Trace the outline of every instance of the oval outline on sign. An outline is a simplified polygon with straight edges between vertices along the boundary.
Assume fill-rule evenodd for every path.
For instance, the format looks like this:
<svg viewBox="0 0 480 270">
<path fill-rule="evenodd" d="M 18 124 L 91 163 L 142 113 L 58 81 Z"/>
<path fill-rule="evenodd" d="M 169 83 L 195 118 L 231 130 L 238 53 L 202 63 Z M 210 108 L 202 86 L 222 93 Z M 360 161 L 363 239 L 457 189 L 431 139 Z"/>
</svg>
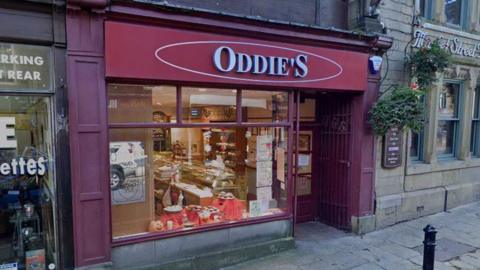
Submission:
<svg viewBox="0 0 480 270">
<path fill-rule="evenodd" d="M 242 81 L 259 82 L 272 83 L 307 83 L 314 82 L 323 81 L 335 78 L 339 76 L 343 73 L 343 69 L 341 65 L 334 61 L 326 57 L 318 55 L 313 53 L 295 49 L 272 45 L 263 44 L 247 42 L 227 41 L 192 41 L 190 42 L 183 42 L 170 44 L 163 46 L 159 48 L 155 51 L 155 57 L 160 61 L 169 66 L 185 71 L 201 75 L 225 79 L 235 80 Z M 333 75 L 326 77 L 314 79 L 304 80 L 268 80 L 258 79 L 240 78 L 228 76 L 213 74 L 205 72 L 199 71 L 176 65 L 172 63 L 167 61 L 159 56 L 158 53 L 163 50 L 168 48 L 189 45 L 193 44 L 233 44 L 264 47 L 272 48 L 296 52 L 305 54 L 324 60 L 333 64 L 339 69 L 339 72 Z"/>
</svg>

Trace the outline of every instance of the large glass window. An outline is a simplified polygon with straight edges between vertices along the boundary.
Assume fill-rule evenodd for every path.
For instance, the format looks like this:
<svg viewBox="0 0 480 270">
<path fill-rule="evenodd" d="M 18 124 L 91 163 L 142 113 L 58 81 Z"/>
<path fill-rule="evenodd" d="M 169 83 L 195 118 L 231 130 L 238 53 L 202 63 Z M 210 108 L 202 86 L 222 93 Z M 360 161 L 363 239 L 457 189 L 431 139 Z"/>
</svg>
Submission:
<svg viewBox="0 0 480 270">
<path fill-rule="evenodd" d="M 55 207 L 55 189 L 53 169 L 53 154 L 49 98 L 45 97 L 25 96 L 7 96 L 0 96 L 0 269 L 46 269 L 49 264 L 55 265 L 57 253 L 55 235 L 54 211 Z"/>
<path fill-rule="evenodd" d="M 452 157 L 455 155 L 457 135 L 457 131 L 459 119 L 459 98 L 461 86 L 460 83 L 449 82 L 444 84 L 439 94 L 438 111 L 439 116 L 437 132 L 436 147 L 437 155 L 440 157 Z"/>
<path fill-rule="evenodd" d="M 179 110 L 172 110 L 176 105 L 170 102 L 165 111 L 154 103 L 145 105 L 143 114 L 154 113 L 157 120 L 147 126 L 131 123 L 127 128 L 113 124 L 132 121 L 123 119 L 129 116 L 122 110 L 110 107 L 109 114 L 111 125 L 109 132 L 110 162 L 110 176 L 113 238 L 160 232 L 169 232 L 194 229 L 199 227 L 238 222 L 254 218 L 283 214 L 287 211 L 288 147 L 288 126 L 287 107 L 289 93 L 245 90 L 178 87 L 179 97 L 162 98 L 162 90 L 157 93 L 157 100 L 179 100 L 182 104 L 182 124 L 171 120 L 178 118 Z M 134 92 L 144 86 L 109 85 L 109 98 L 118 96 L 118 89 L 131 88 Z M 165 89 L 165 95 L 171 95 L 168 87 L 156 86 L 152 89 Z M 276 120 L 285 120 L 275 124 Z M 132 94 L 131 99 L 138 98 Z"/>
<path fill-rule="evenodd" d="M 473 107 L 472 119 L 471 140 L 471 145 L 470 149 L 471 149 L 472 156 L 478 157 L 480 154 L 480 87 L 477 87 L 475 91 L 474 90 Z"/>
<path fill-rule="evenodd" d="M 444 9 L 445 13 L 446 21 L 448 24 L 457 25 L 463 25 L 468 11 L 466 8 L 467 2 L 466 0 L 445 0 L 444 3 Z"/>
</svg>

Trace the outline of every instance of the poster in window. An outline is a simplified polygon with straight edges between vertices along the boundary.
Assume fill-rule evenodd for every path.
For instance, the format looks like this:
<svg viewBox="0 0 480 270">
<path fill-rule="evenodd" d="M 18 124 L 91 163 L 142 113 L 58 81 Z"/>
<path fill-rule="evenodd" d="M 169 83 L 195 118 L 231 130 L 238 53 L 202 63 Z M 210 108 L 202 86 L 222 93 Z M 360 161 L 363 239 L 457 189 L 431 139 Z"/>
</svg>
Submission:
<svg viewBox="0 0 480 270">
<path fill-rule="evenodd" d="M 310 132 L 308 133 L 300 133 L 298 142 L 299 144 L 298 151 L 311 151 L 311 134 Z"/>
<path fill-rule="evenodd" d="M 145 165 L 146 155 L 145 155 L 143 143 L 139 141 L 119 141 L 119 142 L 110 142 L 110 181 L 112 205 L 127 204 L 143 202 L 145 201 L 145 188 L 146 184 L 145 171 Z"/>
<path fill-rule="evenodd" d="M 300 174 L 304 174 L 311 173 L 311 154 L 299 154 L 298 159 L 298 173 Z"/>
<path fill-rule="evenodd" d="M 296 188 L 296 192 L 298 196 L 310 195 L 311 193 L 311 177 L 309 176 L 299 176 L 297 179 Z"/>
<path fill-rule="evenodd" d="M 256 157 L 257 161 L 271 161 L 272 159 L 273 154 L 272 143 L 272 136 L 268 135 L 258 135 L 256 139 L 256 151 L 257 149 Z"/>
</svg>

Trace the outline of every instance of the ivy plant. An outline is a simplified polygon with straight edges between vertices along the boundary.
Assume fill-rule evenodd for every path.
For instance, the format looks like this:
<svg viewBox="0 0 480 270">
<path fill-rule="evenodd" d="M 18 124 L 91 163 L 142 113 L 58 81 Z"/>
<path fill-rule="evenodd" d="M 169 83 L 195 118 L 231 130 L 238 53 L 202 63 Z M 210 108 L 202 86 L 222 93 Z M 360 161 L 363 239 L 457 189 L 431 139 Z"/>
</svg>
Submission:
<svg viewBox="0 0 480 270">
<path fill-rule="evenodd" d="M 443 72 L 446 67 L 450 64 L 451 54 L 441 47 L 438 41 L 431 42 L 430 48 L 424 47 L 410 53 L 407 62 L 411 71 L 411 75 L 417 79 L 418 85 L 420 89 L 424 90 L 428 88 L 435 80 L 435 72 Z"/>
<path fill-rule="evenodd" d="M 414 90 L 408 87 L 397 87 L 387 96 L 378 101 L 372 108 L 370 112 L 370 124 L 371 124 L 375 134 L 381 136 L 385 135 L 388 130 L 393 127 L 397 127 L 401 130 L 407 128 L 417 132 L 421 130 L 424 124 L 424 107 L 421 98 L 424 93 L 423 91 Z"/>
<path fill-rule="evenodd" d="M 412 77 L 416 78 L 417 82 L 417 89 L 413 89 L 405 86 L 397 86 L 387 95 L 379 100 L 372 108 L 370 112 L 370 122 L 376 135 L 383 136 L 391 127 L 396 127 L 403 131 L 406 128 L 417 132 L 421 131 L 424 124 L 424 106 L 421 99 L 429 87 L 435 80 L 435 72 L 443 72 L 446 67 L 450 64 L 451 56 L 447 51 L 442 48 L 437 40 L 431 43 L 429 47 L 421 48 L 409 54 L 407 62 L 411 72 Z"/>
</svg>

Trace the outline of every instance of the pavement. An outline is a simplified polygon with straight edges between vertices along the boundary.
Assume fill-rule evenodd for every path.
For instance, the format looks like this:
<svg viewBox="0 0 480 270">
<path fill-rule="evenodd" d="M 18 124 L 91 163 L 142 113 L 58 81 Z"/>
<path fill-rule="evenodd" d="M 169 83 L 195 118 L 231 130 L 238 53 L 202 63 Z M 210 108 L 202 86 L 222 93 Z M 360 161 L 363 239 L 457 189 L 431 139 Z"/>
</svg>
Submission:
<svg viewBox="0 0 480 270">
<path fill-rule="evenodd" d="M 380 230 L 359 236 L 341 231 L 317 222 L 312 222 L 298 225 L 296 231 L 296 248 L 282 253 L 224 268 L 226 270 L 305 270 L 309 269 L 328 270 L 350 269 L 355 270 L 375 270 L 379 269 L 396 270 L 422 269 L 423 255 L 423 243 L 424 233 L 422 229 L 429 223 L 438 230 L 435 263 L 435 270 L 480 269 L 480 203 L 474 203 L 445 212 L 405 222 Z"/>
</svg>

